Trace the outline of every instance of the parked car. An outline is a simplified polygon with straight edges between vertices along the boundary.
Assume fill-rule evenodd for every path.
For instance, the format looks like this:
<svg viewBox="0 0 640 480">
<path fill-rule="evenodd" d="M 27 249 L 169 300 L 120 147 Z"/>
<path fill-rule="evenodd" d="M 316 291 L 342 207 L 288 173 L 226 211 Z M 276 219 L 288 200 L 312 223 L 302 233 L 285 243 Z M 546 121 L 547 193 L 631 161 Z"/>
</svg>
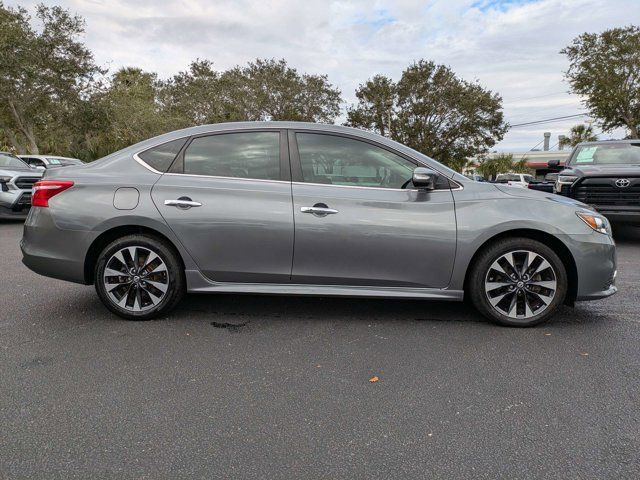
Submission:
<svg viewBox="0 0 640 480">
<path fill-rule="evenodd" d="M 548 319 L 560 305 L 606 297 L 615 293 L 616 252 L 607 220 L 585 205 L 568 199 L 498 184 L 474 182 L 419 152 L 375 134 L 345 127 L 292 122 L 250 122 L 199 126 L 166 134 L 129 147 L 85 166 L 47 170 L 44 179 L 35 186 L 32 209 L 26 222 L 21 245 L 24 265 L 45 276 L 91 285 L 109 310 L 127 319 L 148 319 L 165 314 L 179 302 L 185 291 L 201 293 L 247 293 L 460 300 L 466 297 L 488 318 L 505 325 L 529 326 Z"/>
<path fill-rule="evenodd" d="M 16 219 L 25 218 L 31 205 L 31 194 L 33 184 L 39 180 L 43 173 L 31 167 L 13 154 L 4 152 L 0 152 L 0 219 L 4 219 L 11 218 Z"/>
<path fill-rule="evenodd" d="M 563 170 L 559 174 L 555 186 L 556 193 L 572 198 L 590 205 L 613 222 L 640 224 L 640 140 L 622 140 L 620 141 L 604 141 L 580 143 L 573 150 Z"/>
<path fill-rule="evenodd" d="M 541 181 L 533 180 L 529 182 L 528 187 L 530 189 L 550 193 L 554 193 L 555 182 L 557 181 L 558 173 L 549 173 L 545 175 L 544 180 Z"/>
<path fill-rule="evenodd" d="M 474 181 L 479 182 L 487 182 L 487 181 L 482 175 L 476 174 L 467 174 L 466 177 Z"/>
<path fill-rule="evenodd" d="M 528 184 L 535 178 L 530 174 L 510 173 L 505 173 L 503 174 L 498 174 L 496 178 L 495 183 L 504 183 L 508 185 L 523 188 L 527 188 Z"/>
<path fill-rule="evenodd" d="M 47 155 L 19 155 L 20 158 L 30 165 L 34 167 L 46 169 L 46 168 L 67 166 L 76 165 L 82 165 L 83 163 L 81 160 L 73 158 Z"/>
</svg>

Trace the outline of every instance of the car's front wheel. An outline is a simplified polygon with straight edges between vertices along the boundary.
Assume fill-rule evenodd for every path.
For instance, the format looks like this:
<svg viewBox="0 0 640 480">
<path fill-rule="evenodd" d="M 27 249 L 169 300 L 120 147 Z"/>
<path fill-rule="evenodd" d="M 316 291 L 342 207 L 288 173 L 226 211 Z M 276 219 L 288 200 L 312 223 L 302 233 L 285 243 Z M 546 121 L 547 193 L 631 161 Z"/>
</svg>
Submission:
<svg viewBox="0 0 640 480">
<path fill-rule="evenodd" d="M 184 273 L 180 262 L 174 250 L 163 242 L 151 236 L 135 234 L 120 238 L 107 245 L 99 255 L 95 270 L 95 288 L 101 300 L 109 310 L 124 318 L 132 320 L 147 320 L 168 312 L 179 302 L 184 293 Z"/>
<path fill-rule="evenodd" d="M 553 250 L 541 242 L 527 238 L 506 238 L 497 241 L 481 252 L 472 267 L 467 285 L 472 303 L 484 315 L 490 319 L 504 325 L 515 326 L 532 326 L 547 320 L 564 302 L 568 288 L 568 277 L 563 262 Z"/>
</svg>

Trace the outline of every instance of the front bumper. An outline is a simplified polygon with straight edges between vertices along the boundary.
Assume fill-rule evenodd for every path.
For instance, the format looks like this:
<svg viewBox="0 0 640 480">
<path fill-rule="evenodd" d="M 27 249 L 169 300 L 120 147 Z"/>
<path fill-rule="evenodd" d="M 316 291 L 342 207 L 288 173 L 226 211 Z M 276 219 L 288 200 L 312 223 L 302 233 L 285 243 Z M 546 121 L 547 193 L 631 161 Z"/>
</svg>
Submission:
<svg viewBox="0 0 640 480">
<path fill-rule="evenodd" d="M 611 285 L 608 289 L 599 292 L 595 292 L 587 295 L 580 296 L 575 300 L 580 301 L 586 301 L 603 299 L 613 295 L 619 291 L 615 285 Z"/>
<path fill-rule="evenodd" d="M 31 207 L 31 191 L 12 190 L 14 191 L 0 192 L 0 218 L 5 219 L 25 219 Z"/>
<path fill-rule="evenodd" d="M 615 281 L 617 266 L 615 242 L 610 236 L 594 232 L 589 234 L 569 235 L 564 236 L 563 240 L 570 250 L 575 261 L 577 277 L 576 301 L 584 301 L 601 299 L 612 295 L 617 292 Z"/>
<path fill-rule="evenodd" d="M 640 209 L 624 208 L 625 209 L 607 206 L 600 206 L 594 205 L 597 211 L 606 217 L 611 223 L 640 224 Z"/>
</svg>

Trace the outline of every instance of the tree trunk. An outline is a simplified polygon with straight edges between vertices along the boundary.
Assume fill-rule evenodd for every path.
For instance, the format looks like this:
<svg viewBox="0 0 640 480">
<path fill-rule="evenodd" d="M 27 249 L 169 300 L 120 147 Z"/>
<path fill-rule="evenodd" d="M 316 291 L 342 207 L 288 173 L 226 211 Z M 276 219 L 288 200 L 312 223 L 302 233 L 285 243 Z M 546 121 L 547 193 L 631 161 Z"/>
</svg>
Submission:
<svg viewBox="0 0 640 480">
<path fill-rule="evenodd" d="M 14 131 L 10 129 L 4 128 L 4 132 L 9 141 L 18 154 L 23 154 L 27 153 L 25 147 L 18 139 Z"/>
<path fill-rule="evenodd" d="M 35 136 L 33 132 L 33 128 L 31 124 L 26 124 L 17 110 L 13 101 L 9 100 L 8 103 L 13 116 L 19 131 L 25 136 L 27 143 L 27 148 L 30 154 L 39 154 L 39 150 L 36 141 Z"/>
<path fill-rule="evenodd" d="M 36 142 L 32 127 L 31 125 L 28 125 L 26 129 L 27 131 L 25 134 L 26 137 L 28 142 L 28 149 L 30 154 L 37 155 L 39 154 L 39 149 Z"/>
<path fill-rule="evenodd" d="M 639 137 L 638 125 L 634 124 L 629 124 L 628 126 L 630 133 L 630 138 L 634 139 L 638 139 Z"/>
</svg>

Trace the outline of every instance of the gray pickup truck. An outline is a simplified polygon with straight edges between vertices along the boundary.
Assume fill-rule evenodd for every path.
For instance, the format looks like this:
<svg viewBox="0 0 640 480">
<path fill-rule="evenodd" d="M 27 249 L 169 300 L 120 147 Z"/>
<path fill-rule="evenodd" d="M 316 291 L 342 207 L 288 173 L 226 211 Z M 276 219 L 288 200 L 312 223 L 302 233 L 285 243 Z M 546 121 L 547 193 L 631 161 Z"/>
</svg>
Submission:
<svg viewBox="0 0 640 480">
<path fill-rule="evenodd" d="M 567 196 L 591 206 L 615 223 L 625 223 L 640 224 L 640 139 L 608 141 L 588 142 L 577 144 L 563 170 L 558 175 L 554 191 L 561 195 Z M 549 167 L 557 167 L 557 165 L 550 162 Z"/>
<path fill-rule="evenodd" d="M 0 219 L 21 219 L 25 218 L 31 206 L 31 196 L 33 184 L 39 180 L 43 175 L 42 171 L 32 167 L 14 155 L 6 152 L 0 152 Z"/>
</svg>

